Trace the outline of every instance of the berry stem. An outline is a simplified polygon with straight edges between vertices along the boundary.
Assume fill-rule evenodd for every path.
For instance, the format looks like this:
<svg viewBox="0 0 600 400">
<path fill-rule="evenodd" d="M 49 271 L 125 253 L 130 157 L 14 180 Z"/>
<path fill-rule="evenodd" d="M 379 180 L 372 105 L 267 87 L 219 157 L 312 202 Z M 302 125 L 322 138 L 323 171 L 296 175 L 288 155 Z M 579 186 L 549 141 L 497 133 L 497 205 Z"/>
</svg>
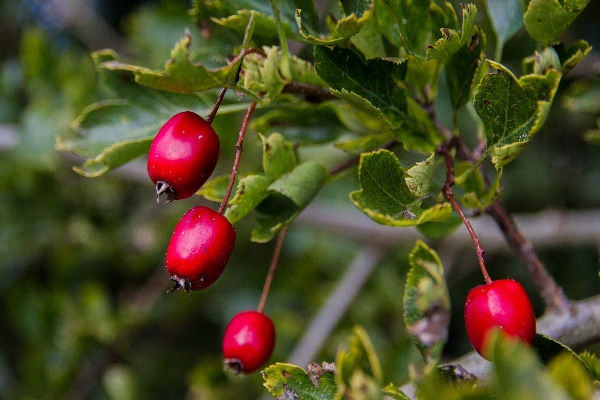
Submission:
<svg viewBox="0 0 600 400">
<path fill-rule="evenodd" d="M 272 259 L 267 275 L 263 288 L 261 296 L 257 310 L 259 313 L 263 313 L 266 303 L 267 298 L 275 271 L 277 267 L 283 244 L 285 236 L 288 230 L 289 225 L 285 225 L 280 231 L 278 235 L 274 250 Z"/>
<path fill-rule="evenodd" d="M 492 282 L 492 280 L 487 271 L 483 257 L 485 251 L 481 245 L 477 236 L 470 222 L 465 215 L 460 206 L 454 197 L 452 187 L 454 184 L 454 172 L 452 156 L 450 152 L 450 148 L 454 140 L 451 140 L 449 144 L 442 145 L 438 148 L 438 152 L 444 156 L 445 160 L 447 176 L 446 180 L 442 189 L 442 192 L 445 198 L 450 202 L 461 218 L 471 237 L 475 245 L 477 252 L 477 256 L 480 268 L 486 282 L 488 284 Z"/>
<path fill-rule="evenodd" d="M 228 187 L 225 195 L 218 211 L 219 213 L 223 214 L 224 212 L 233 188 L 242 152 L 242 147 L 245 134 L 250 118 L 255 109 L 257 105 L 257 101 L 255 99 L 250 105 L 243 120 L 239 135 L 238 140 L 236 144 L 236 154 Z"/>
<path fill-rule="evenodd" d="M 221 104 L 227 90 L 227 88 L 222 88 L 222 89 L 212 110 L 207 117 L 206 120 L 209 124 L 212 124 L 212 122 Z"/>
</svg>

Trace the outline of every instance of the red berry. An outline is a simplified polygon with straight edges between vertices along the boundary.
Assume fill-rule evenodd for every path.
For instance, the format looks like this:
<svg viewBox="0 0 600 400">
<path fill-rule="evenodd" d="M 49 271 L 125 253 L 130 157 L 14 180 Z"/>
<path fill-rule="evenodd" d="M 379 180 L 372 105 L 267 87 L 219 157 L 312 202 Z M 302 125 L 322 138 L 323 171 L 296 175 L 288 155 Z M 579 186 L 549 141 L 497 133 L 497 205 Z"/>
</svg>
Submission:
<svg viewBox="0 0 600 400">
<path fill-rule="evenodd" d="M 475 350 L 483 357 L 489 360 L 483 352 L 483 348 L 487 335 L 492 327 L 498 327 L 509 336 L 519 339 L 529 344 L 533 343 L 536 333 L 536 321 L 532 305 L 523 287 L 517 282 L 511 279 L 495 280 L 488 284 L 475 287 L 468 294 L 465 307 L 465 323 L 468 337 Z"/>
<path fill-rule="evenodd" d="M 161 193 L 166 193 L 167 203 L 175 199 L 185 199 L 195 194 L 211 175 L 218 161 L 220 146 L 219 138 L 211 126 L 201 116 L 189 111 L 176 114 L 167 121 L 159 131 L 153 141 L 149 151 L 147 168 L 150 179 L 156 184 L 157 196 L 157 202 Z"/>
<path fill-rule="evenodd" d="M 207 207 L 197 206 L 189 210 L 176 225 L 168 246 L 166 256 L 166 266 L 171 278 L 176 284 L 171 291 L 182 288 L 186 290 L 199 290 L 207 287 L 214 283 L 223 271 L 228 261 L 234 246 L 236 237 L 235 229 L 228 219 L 221 214 Z"/>
<path fill-rule="evenodd" d="M 254 372 L 258 369 L 267 361 L 271 354 L 275 343 L 275 329 L 273 324 L 269 317 L 260 312 L 254 311 L 245 311 L 235 315 L 228 325 L 225 331 L 222 345 L 222 349 L 225 363 L 237 374 L 241 372 L 246 374 Z"/>
</svg>

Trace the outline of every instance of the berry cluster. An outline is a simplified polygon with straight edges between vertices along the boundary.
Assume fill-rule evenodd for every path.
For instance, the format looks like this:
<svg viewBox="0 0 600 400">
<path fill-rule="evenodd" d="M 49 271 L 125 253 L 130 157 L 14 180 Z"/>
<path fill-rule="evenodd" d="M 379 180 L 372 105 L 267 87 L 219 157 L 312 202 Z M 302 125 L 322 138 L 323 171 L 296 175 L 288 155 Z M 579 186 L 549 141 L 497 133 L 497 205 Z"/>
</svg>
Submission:
<svg viewBox="0 0 600 400">
<path fill-rule="evenodd" d="M 158 132 L 150 147 L 147 168 L 150 179 L 155 183 L 157 202 L 163 194 L 167 197 L 165 203 L 190 197 L 197 192 L 208 179 L 217 165 L 220 149 L 220 140 L 210 123 L 191 111 L 185 111 L 172 116 Z M 169 292 L 182 289 L 187 292 L 207 288 L 218 279 L 227 264 L 233 250 L 236 238 L 235 228 L 223 214 L 204 206 L 193 206 L 178 222 L 171 237 L 166 254 L 166 267 L 174 286 Z M 223 350 L 226 365 L 232 368 L 235 373 L 251 373 L 260 368 L 270 356 L 275 343 L 275 329 L 272 322 L 262 311 L 243 311 L 234 316 L 224 333 Z"/>
</svg>

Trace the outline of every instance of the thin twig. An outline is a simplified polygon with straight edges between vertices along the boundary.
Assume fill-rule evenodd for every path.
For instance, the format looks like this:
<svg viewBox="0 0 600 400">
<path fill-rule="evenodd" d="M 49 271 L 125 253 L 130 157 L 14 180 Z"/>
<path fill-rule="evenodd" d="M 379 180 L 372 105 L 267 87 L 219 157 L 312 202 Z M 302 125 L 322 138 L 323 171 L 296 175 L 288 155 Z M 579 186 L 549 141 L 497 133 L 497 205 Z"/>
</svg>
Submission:
<svg viewBox="0 0 600 400">
<path fill-rule="evenodd" d="M 243 120 L 239 135 L 238 140 L 236 144 L 236 154 L 232 170 L 231 176 L 226 193 L 221 204 L 219 209 L 219 213 L 223 214 L 229 200 L 234 184 L 239 164 L 241 158 L 243 142 L 246 130 L 251 116 L 257 106 L 257 102 L 253 101 L 250 105 Z"/>
<path fill-rule="evenodd" d="M 227 88 L 222 88 L 222 89 L 213 108 L 207 117 L 206 120 L 209 124 L 212 124 L 212 122 L 221 104 L 227 90 Z"/>
<path fill-rule="evenodd" d="M 275 246 L 272 259 L 267 275 L 263 288 L 257 311 L 263 313 L 270 288 L 275 271 L 277 267 L 283 244 L 285 236 L 290 225 L 286 225 L 280 230 Z"/>
<path fill-rule="evenodd" d="M 483 257 L 485 251 L 481 245 L 477 236 L 470 222 L 453 196 L 452 185 L 454 185 L 454 172 L 452 156 L 450 152 L 450 144 L 439 147 L 438 152 L 442 154 L 445 158 L 447 178 L 442 190 L 444 197 L 450 202 L 461 218 L 471 237 L 475 245 L 477 252 L 477 256 L 480 268 L 486 282 L 488 284 L 492 282 L 492 280 L 487 271 Z"/>
</svg>

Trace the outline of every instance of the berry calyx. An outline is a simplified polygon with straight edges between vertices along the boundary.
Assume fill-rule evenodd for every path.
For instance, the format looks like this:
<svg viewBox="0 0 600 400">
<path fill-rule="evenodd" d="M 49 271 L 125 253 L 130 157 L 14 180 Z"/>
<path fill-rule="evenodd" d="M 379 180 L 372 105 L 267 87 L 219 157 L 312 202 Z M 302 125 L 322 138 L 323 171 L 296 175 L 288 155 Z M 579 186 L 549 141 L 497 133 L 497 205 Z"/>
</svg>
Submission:
<svg viewBox="0 0 600 400">
<path fill-rule="evenodd" d="M 201 206 L 195 206 L 186 213 L 176 225 L 168 246 L 166 256 L 166 267 L 175 285 L 170 291 L 181 289 L 188 291 L 203 289 L 213 284 L 222 273 L 229 259 L 235 243 L 236 235 L 235 229 L 228 219 L 221 214 L 207 207 Z"/>
<path fill-rule="evenodd" d="M 510 337 L 516 338 L 532 345 L 536 334 L 536 321 L 532 305 L 526 292 L 519 283 L 511 279 L 495 280 L 490 283 L 476 287 L 469 292 L 465 306 L 465 323 L 468 337 L 475 350 L 485 359 L 492 361 L 485 353 L 483 347 L 489 333 L 495 327 L 500 329 Z"/>
<path fill-rule="evenodd" d="M 260 368 L 269 358 L 273 350 L 275 342 L 275 328 L 270 318 L 261 312 L 255 311 L 245 311 L 235 315 L 229 323 L 224 333 L 222 348 L 225 364 L 235 372 L 235 374 L 241 373 L 248 374 L 253 372 Z"/>
<path fill-rule="evenodd" d="M 198 191 L 211 175 L 216 166 L 219 157 L 220 147 L 220 140 L 211 125 L 198 115 L 190 111 L 186 111 L 177 114 L 170 118 L 158 132 L 151 145 L 148 156 L 147 170 L 150 178 L 156 185 L 157 202 L 162 194 L 166 194 L 166 203 L 175 200 L 188 198 Z"/>
</svg>

